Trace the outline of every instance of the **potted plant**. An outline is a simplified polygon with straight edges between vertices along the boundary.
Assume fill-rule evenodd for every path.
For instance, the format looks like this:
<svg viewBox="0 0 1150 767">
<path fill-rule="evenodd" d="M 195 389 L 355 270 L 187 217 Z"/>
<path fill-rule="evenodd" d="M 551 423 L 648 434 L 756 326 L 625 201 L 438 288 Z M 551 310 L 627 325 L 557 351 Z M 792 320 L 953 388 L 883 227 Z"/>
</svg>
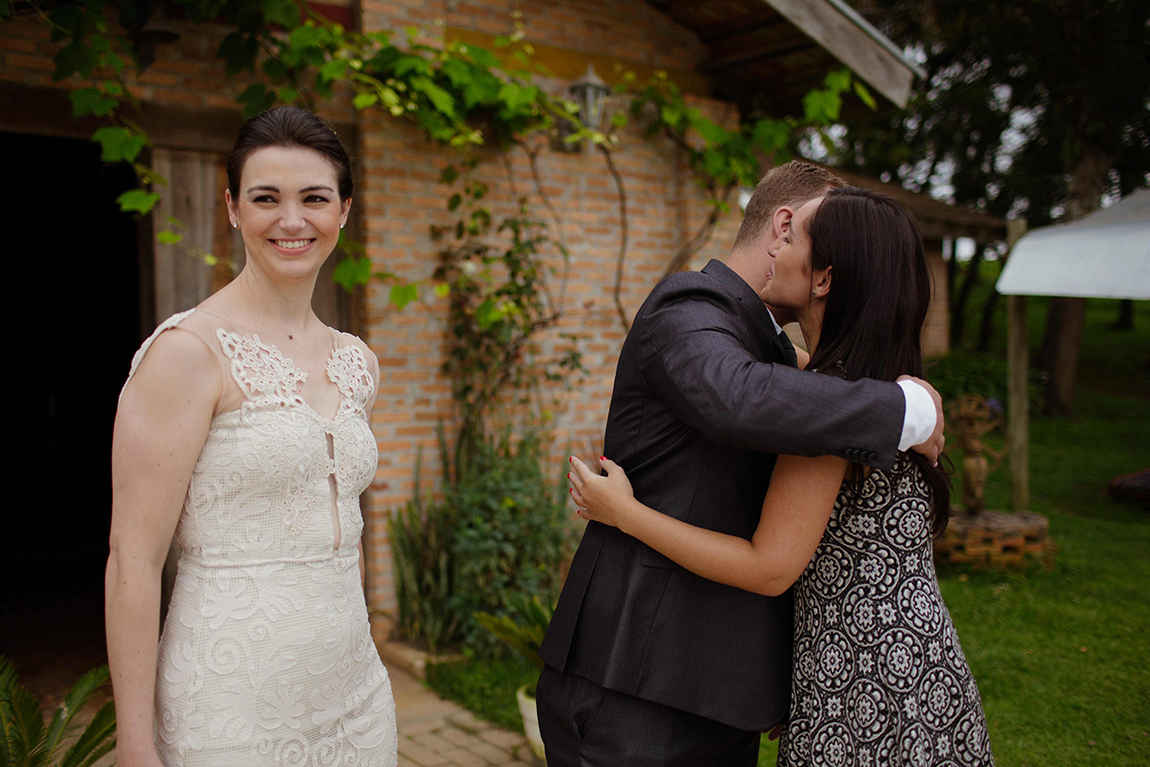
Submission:
<svg viewBox="0 0 1150 767">
<path fill-rule="evenodd" d="M 520 593 L 509 593 L 504 596 L 504 602 L 507 612 L 499 616 L 481 612 L 474 615 L 478 623 L 504 645 L 542 670 L 543 662 L 539 655 L 539 649 L 554 611 L 552 607 L 535 595 L 529 597 Z M 535 756 L 545 764 L 544 749 L 538 723 L 534 684 L 526 684 L 519 688 L 516 693 L 525 733 L 530 747 Z"/>
<path fill-rule="evenodd" d="M 40 702 L 29 690 L 18 683 L 15 668 L 7 658 L 0 656 L 0 765 L 19 767 L 69 765 L 89 767 L 115 747 L 115 710 L 112 701 L 103 705 L 76 739 L 71 738 L 79 727 L 75 717 L 94 692 L 109 680 L 108 666 L 102 666 L 88 672 L 78 680 L 59 705 L 47 725 L 42 717 Z"/>
</svg>

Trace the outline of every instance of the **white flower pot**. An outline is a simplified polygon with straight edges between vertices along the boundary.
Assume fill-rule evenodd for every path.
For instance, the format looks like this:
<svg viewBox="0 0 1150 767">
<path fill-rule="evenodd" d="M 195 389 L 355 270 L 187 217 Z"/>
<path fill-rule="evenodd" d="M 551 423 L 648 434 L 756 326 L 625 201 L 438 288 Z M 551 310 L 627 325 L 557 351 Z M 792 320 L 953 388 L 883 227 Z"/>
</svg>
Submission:
<svg viewBox="0 0 1150 767">
<path fill-rule="evenodd" d="M 524 685 L 518 689 L 516 693 L 519 709 L 523 718 L 525 734 L 529 745 L 532 752 L 542 764 L 546 765 L 544 747 L 539 727 L 537 710 L 535 698 L 527 693 L 529 685 Z"/>
</svg>

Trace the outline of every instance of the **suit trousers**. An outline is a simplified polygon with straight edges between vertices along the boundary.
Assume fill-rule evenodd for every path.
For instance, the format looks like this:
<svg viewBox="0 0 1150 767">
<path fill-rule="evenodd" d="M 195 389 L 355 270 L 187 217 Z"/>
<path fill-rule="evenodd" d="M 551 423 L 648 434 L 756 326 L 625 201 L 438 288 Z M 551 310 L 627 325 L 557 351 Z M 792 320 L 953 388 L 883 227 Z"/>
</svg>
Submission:
<svg viewBox="0 0 1150 767">
<path fill-rule="evenodd" d="M 761 733 L 741 730 L 704 717 L 602 687 L 582 677 L 545 666 L 537 685 L 537 703 L 540 729 L 544 741 L 548 767 L 756 767 Z"/>
</svg>

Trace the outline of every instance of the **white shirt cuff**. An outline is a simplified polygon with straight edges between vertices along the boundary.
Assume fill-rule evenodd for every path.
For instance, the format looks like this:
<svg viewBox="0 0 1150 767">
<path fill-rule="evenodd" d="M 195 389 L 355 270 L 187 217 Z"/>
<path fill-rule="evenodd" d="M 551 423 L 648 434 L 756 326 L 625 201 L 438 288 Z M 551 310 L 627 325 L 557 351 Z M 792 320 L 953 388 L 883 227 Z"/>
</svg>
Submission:
<svg viewBox="0 0 1150 767">
<path fill-rule="evenodd" d="M 925 388 L 909 380 L 897 381 L 903 391 L 906 405 L 903 425 L 898 450 L 904 451 L 927 440 L 933 432 L 937 421 L 937 411 L 933 400 Z"/>
</svg>

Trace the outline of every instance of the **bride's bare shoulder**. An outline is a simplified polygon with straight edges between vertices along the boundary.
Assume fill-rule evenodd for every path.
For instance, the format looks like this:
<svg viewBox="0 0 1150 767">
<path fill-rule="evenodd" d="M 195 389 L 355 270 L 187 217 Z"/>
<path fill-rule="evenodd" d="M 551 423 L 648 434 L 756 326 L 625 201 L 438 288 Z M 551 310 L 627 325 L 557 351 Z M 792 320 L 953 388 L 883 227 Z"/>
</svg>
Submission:
<svg viewBox="0 0 1150 767">
<path fill-rule="evenodd" d="M 179 407 L 183 404 L 198 405 L 206 403 L 213 408 L 221 393 L 221 381 L 217 356 L 203 336 L 204 330 L 193 314 L 162 332 L 150 343 L 125 386 L 121 400 L 121 408 Z"/>
</svg>

